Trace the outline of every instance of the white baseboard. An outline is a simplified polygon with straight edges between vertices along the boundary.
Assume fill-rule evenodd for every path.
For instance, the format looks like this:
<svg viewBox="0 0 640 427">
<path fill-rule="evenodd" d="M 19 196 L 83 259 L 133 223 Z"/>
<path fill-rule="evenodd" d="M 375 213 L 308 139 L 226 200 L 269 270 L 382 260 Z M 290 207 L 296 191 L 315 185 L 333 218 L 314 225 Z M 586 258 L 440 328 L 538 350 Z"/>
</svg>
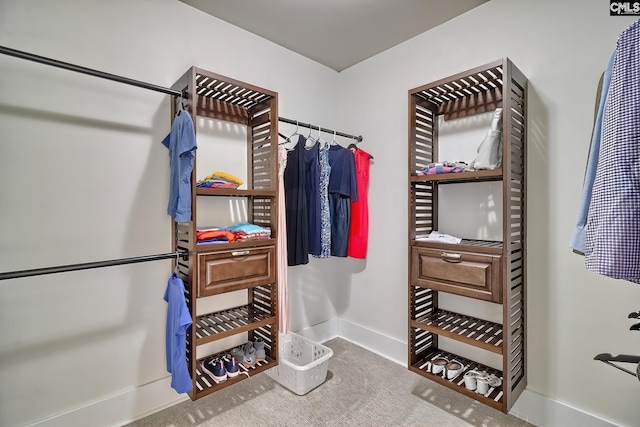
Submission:
<svg viewBox="0 0 640 427">
<path fill-rule="evenodd" d="M 405 367 L 407 367 L 407 343 L 385 335 L 344 319 L 339 319 L 339 336 L 344 339 L 349 341 Z"/>
<path fill-rule="evenodd" d="M 316 342 L 321 343 L 340 336 L 339 333 L 339 318 L 333 318 L 329 320 L 321 323 L 295 332 L 297 334 Z"/>
<path fill-rule="evenodd" d="M 177 394 L 171 387 L 171 377 L 166 377 L 161 379 L 110 397 L 37 422 L 28 427 L 82 427 L 86 426 L 103 427 L 121 426 L 189 399 L 187 394 Z"/>
<path fill-rule="evenodd" d="M 558 401 L 526 389 L 525 389 L 510 411 L 510 414 L 540 427 L 561 427 L 570 426 L 593 427 L 614 427 L 618 425 Z"/>
<path fill-rule="evenodd" d="M 83 427 L 89 425 L 97 427 L 106 427 L 121 426 L 181 402 L 188 399 L 187 394 L 179 395 L 170 387 L 170 377 L 164 378 L 128 391 L 86 405 L 32 424 L 28 427 Z M 344 319 L 333 318 L 323 323 L 295 332 L 305 337 L 321 343 L 337 337 L 347 340 L 405 367 L 407 366 L 406 343 Z M 616 425 L 601 418 L 529 390 L 525 390 L 513 407 L 510 413 L 515 416 L 540 427 L 560 427 L 578 425 L 582 427 L 615 427 Z"/>
</svg>

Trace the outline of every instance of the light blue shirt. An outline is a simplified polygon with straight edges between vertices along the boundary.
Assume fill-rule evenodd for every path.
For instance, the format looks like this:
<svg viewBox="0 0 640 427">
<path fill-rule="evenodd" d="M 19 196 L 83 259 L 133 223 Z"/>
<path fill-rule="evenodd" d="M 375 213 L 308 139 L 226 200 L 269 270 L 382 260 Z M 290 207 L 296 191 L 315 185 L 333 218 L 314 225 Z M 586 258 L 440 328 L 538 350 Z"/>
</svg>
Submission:
<svg viewBox="0 0 640 427">
<path fill-rule="evenodd" d="M 189 391 L 194 387 L 188 369 L 186 361 L 186 330 L 193 323 L 185 300 L 184 293 L 185 290 L 183 280 L 173 274 L 169 279 L 164 298 L 168 305 L 166 328 L 166 355 L 167 369 L 172 375 L 171 387 L 175 389 L 178 393 L 185 393 Z"/>
<path fill-rule="evenodd" d="M 596 175 L 602 136 L 602 126 L 604 118 L 604 110 L 607 101 L 613 66 L 616 54 L 615 50 L 610 57 L 604 76 L 599 106 L 594 126 L 590 150 L 583 186 L 580 209 L 575 230 L 571 239 L 570 247 L 578 252 L 585 253 L 586 226 L 588 213 L 591 202 L 593 188 Z"/>
<path fill-rule="evenodd" d="M 176 116 L 172 124 L 170 134 L 161 142 L 169 149 L 170 169 L 170 184 L 169 199 L 167 211 L 168 214 L 175 217 L 175 222 L 187 222 L 191 221 L 191 174 L 197 146 L 193 121 L 187 110 Z"/>
</svg>

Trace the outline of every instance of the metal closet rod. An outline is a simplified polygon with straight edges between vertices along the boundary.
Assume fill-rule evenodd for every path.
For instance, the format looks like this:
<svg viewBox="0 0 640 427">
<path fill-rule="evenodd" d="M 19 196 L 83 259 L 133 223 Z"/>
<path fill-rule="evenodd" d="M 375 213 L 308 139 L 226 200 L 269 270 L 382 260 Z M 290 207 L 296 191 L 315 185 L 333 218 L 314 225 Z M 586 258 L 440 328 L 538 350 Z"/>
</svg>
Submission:
<svg viewBox="0 0 640 427">
<path fill-rule="evenodd" d="M 0 53 L 11 56 L 80 73 L 110 80 L 163 93 L 178 97 L 188 97 L 185 91 L 180 91 L 112 74 L 81 66 L 26 52 L 0 45 Z M 358 142 L 362 141 L 362 136 L 356 136 L 311 124 L 305 123 L 282 117 L 279 117 L 279 121 L 321 131 L 356 140 Z"/>
<path fill-rule="evenodd" d="M 0 273 L 0 280 L 19 278 L 56 273 L 91 269 L 112 266 L 129 264 L 153 261 L 181 257 L 184 261 L 188 260 L 189 252 L 176 252 L 152 255 L 141 256 L 103 261 L 66 265 L 51 267 L 34 269 L 22 270 L 10 272 Z"/>
<path fill-rule="evenodd" d="M 338 132 L 333 129 L 324 128 L 316 125 L 301 122 L 283 117 L 279 117 L 278 120 L 281 122 L 287 123 L 307 128 L 312 129 L 319 130 L 324 132 L 333 134 L 344 137 L 353 139 L 360 143 L 363 139 L 363 136 L 356 136 L 348 134 L 342 132 Z"/>
<path fill-rule="evenodd" d="M 0 46 L 0 53 L 7 55 L 48 65 L 76 72 L 106 79 L 155 91 L 179 97 L 186 97 L 186 93 L 172 89 L 120 76 L 92 69 L 37 55 L 3 46 Z"/>
</svg>

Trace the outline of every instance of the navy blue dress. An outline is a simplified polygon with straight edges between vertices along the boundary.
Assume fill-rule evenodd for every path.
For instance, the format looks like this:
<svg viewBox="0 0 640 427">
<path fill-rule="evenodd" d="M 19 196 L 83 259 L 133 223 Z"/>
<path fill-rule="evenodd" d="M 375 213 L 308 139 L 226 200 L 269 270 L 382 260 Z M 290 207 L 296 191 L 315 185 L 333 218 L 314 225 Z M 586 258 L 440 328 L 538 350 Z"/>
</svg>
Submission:
<svg viewBox="0 0 640 427">
<path fill-rule="evenodd" d="M 328 192 L 329 194 L 329 203 L 331 227 L 331 256 L 347 257 L 348 249 L 348 242 L 350 222 L 351 202 L 357 200 L 357 186 L 355 160 L 353 153 L 349 150 L 339 145 L 332 145 L 329 150 L 329 163 L 331 167 Z"/>
<path fill-rule="evenodd" d="M 309 251 L 308 236 L 308 228 L 307 205 L 305 187 L 306 179 L 305 156 L 305 138 L 301 135 L 299 135 L 298 141 L 294 148 L 288 152 L 287 159 L 287 165 L 284 174 L 285 204 L 285 209 L 287 225 L 287 256 L 288 266 L 293 266 L 309 263 L 308 255 Z"/>
</svg>

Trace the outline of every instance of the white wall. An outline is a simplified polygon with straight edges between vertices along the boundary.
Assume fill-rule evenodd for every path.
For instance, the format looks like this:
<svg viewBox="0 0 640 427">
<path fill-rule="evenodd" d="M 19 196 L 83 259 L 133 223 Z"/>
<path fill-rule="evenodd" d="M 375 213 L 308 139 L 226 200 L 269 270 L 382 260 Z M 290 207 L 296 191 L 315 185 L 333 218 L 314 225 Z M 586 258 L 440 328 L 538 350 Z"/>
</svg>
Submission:
<svg viewBox="0 0 640 427">
<path fill-rule="evenodd" d="M 166 214 L 169 172 L 167 150 L 159 143 L 170 128 L 169 96 L 1 55 L 0 60 L 0 200 L 0 272 L 159 253 L 171 252 L 170 219 Z M 71 415 L 53 418 L 48 425 L 114 425 L 181 398 L 168 386 L 164 352 L 166 305 L 162 299 L 170 271 L 170 261 L 156 262 L 2 281 L 0 293 L 0 426 L 21 426 L 71 411 Z M 168 87 L 193 65 L 279 92 L 281 116 L 330 126 L 335 120 L 335 97 L 326 96 L 337 83 L 336 72 L 174 0 L 150 1 L 17 1 L 0 1 L 0 44 L 5 46 Z M 292 326 L 298 330 L 336 317 L 334 281 L 321 282 L 314 266 L 301 273 L 294 269 L 290 274 L 291 299 L 296 317 Z M 91 412 L 93 407 L 102 407 L 104 413 Z"/>
<path fill-rule="evenodd" d="M 628 331 L 632 322 L 626 315 L 640 308 L 640 287 L 630 283 L 608 279 L 586 271 L 581 257 L 572 253 L 568 246 L 577 214 L 593 119 L 596 85 L 620 32 L 633 22 L 633 18 L 608 16 L 607 2 L 576 0 L 494 0 L 388 51 L 344 71 L 340 75 L 342 123 L 359 130 L 366 137 L 363 146 L 375 156 L 369 195 L 371 220 L 370 250 L 366 270 L 354 275 L 347 292 L 348 305 L 339 321 L 359 325 L 397 341 L 407 342 L 407 281 L 406 220 L 407 90 L 507 55 L 529 78 L 528 127 L 528 341 L 529 378 L 528 390 L 621 425 L 637 425 L 640 415 L 637 379 L 593 359 L 600 352 L 639 354 L 640 333 Z M 542 425 L 577 425 L 559 421 L 549 414 L 535 412 L 529 408 L 518 408 L 520 415 Z M 377 351 L 399 359 L 390 349 L 378 347 Z M 367 342 L 356 333 L 350 339 Z"/>
</svg>

